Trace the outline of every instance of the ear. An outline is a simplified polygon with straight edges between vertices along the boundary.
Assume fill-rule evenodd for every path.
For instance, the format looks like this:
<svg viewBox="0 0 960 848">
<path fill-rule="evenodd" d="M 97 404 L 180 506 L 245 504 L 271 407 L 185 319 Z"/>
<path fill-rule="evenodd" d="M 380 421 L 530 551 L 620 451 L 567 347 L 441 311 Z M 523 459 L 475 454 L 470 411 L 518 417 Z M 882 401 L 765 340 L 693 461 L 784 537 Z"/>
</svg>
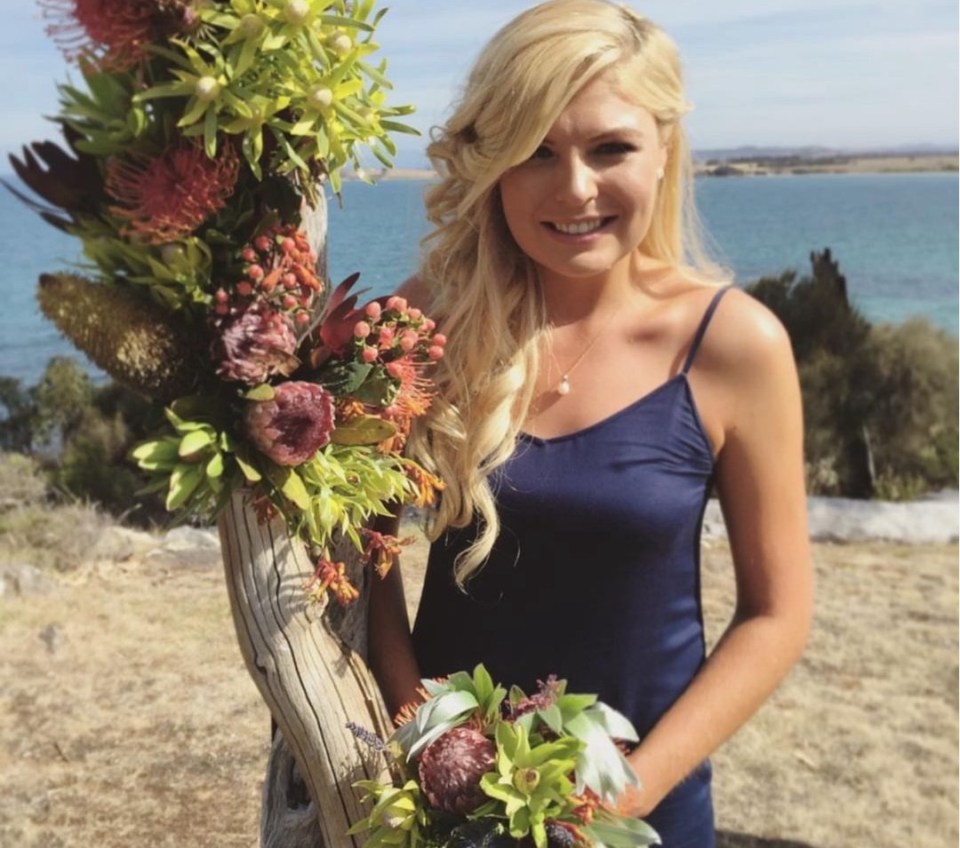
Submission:
<svg viewBox="0 0 960 848">
<path fill-rule="evenodd" d="M 657 163 L 659 168 L 665 169 L 667 162 L 669 153 L 670 143 L 672 139 L 674 124 L 660 125 L 658 134 L 659 140 L 659 148 L 657 152 Z"/>
</svg>

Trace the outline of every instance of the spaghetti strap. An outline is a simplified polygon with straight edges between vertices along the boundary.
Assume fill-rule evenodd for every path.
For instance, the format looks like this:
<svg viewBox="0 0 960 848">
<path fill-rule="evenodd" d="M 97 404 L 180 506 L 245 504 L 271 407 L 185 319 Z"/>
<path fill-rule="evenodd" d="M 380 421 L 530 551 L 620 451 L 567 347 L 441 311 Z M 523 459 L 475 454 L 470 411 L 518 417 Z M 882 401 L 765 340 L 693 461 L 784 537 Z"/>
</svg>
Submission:
<svg viewBox="0 0 960 848">
<path fill-rule="evenodd" d="M 681 373 L 687 374 L 693 362 L 708 326 L 717 307 L 723 295 L 734 286 L 728 285 L 719 289 L 712 298 L 701 320 L 696 332 L 688 354 L 684 363 Z"/>
</svg>

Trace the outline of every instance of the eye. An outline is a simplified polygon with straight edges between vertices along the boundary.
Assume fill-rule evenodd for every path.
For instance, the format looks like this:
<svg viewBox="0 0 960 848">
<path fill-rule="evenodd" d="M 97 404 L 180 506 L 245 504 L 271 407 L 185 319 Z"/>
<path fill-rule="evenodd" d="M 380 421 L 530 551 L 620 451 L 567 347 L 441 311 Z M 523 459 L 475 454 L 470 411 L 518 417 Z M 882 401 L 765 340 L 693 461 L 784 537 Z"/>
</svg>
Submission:
<svg viewBox="0 0 960 848">
<path fill-rule="evenodd" d="M 549 147 L 540 144 L 530 157 L 530 161 L 537 160 L 542 160 L 550 158 L 553 154 Z"/>
<path fill-rule="evenodd" d="M 622 156 L 636 151 L 637 147 L 632 143 L 624 141 L 609 141 L 601 144 L 596 147 L 594 152 L 599 155 L 604 156 Z"/>
</svg>

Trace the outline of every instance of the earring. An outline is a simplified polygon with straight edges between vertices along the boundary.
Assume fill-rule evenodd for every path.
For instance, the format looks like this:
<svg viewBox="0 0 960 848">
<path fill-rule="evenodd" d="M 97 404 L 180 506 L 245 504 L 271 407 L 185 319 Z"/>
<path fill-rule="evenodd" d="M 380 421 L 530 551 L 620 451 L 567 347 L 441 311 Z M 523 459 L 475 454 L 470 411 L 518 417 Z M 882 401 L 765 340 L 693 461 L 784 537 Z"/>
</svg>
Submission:
<svg viewBox="0 0 960 848">
<path fill-rule="evenodd" d="M 663 180 L 664 176 L 664 171 L 663 167 L 659 167 L 656 172 L 656 176 L 658 181 L 659 181 Z"/>
</svg>

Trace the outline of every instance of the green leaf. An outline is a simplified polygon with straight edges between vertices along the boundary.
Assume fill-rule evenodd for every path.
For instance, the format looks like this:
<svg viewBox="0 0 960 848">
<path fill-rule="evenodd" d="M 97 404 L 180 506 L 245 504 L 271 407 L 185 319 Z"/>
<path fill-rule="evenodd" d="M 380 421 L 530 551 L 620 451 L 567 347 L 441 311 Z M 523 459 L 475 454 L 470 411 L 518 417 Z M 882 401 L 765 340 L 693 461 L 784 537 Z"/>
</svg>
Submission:
<svg viewBox="0 0 960 848">
<path fill-rule="evenodd" d="M 224 466 L 224 461 L 222 453 L 216 452 L 206 465 L 205 472 L 208 478 L 218 479 L 223 476 Z"/>
<path fill-rule="evenodd" d="M 311 504 L 311 498 L 299 474 L 293 469 L 289 469 L 285 480 L 280 488 L 283 495 L 295 504 L 299 508 L 305 510 L 310 508 Z"/>
<path fill-rule="evenodd" d="M 250 401 L 263 402 L 273 400 L 276 393 L 275 388 L 269 384 L 263 383 L 251 389 L 244 394 L 244 398 Z"/>
<path fill-rule="evenodd" d="M 201 466 L 180 464 L 175 467 L 171 475 L 169 491 L 166 500 L 165 506 L 168 511 L 174 511 L 185 503 L 190 496 L 194 493 L 205 478 L 204 470 Z"/>
<path fill-rule="evenodd" d="M 210 429 L 206 428 L 201 430 L 195 430 L 186 434 L 180 442 L 178 453 L 181 458 L 186 459 L 211 446 L 215 441 L 217 435 Z"/>
<path fill-rule="evenodd" d="M 172 468 L 177 464 L 178 452 L 178 440 L 172 437 L 167 437 L 163 439 L 144 443 L 137 446 L 131 451 L 130 456 L 137 463 L 139 467 L 149 471 L 158 470 L 167 470 Z"/>
<path fill-rule="evenodd" d="M 647 846 L 662 844 L 659 835 L 651 826 L 639 819 L 621 816 L 601 810 L 590 824 L 583 827 L 583 832 L 594 844 L 607 846 L 607 848 L 643 848 Z"/>
<path fill-rule="evenodd" d="M 262 479 L 262 475 L 258 469 L 252 464 L 246 456 L 242 454 L 240 448 L 235 453 L 235 458 L 240 469 L 244 477 L 248 483 L 256 483 Z"/>
<path fill-rule="evenodd" d="M 215 159 L 217 147 L 217 114 L 211 103 L 208 108 L 204 118 L 204 147 L 206 155 L 211 159 Z"/>
<path fill-rule="evenodd" d="M 552 704 L 544 710 L 538 711 L 537 715 L 542 719 L 553 732 L 559 735 L 563 734 L 563 719 L 561 711 L 556 704 Z"/>
<path fill-rule="evenodd" d="M 319 22 L 328 27 L 342 27 L 354 29 L 366 32 L 372 32 L 375 27 L 354 18 L 329 14 L 321 14 L 316 18 Z"/>
<path fill-rule="evenodd" d="M 376 444 L 394 435 L 397 431 L 396 425 L 391 422 L 376 416 L 362 416 L 336 427 L 331 434 L 331 442 L 340 445 L 358 446 Z"/>
</svg>

